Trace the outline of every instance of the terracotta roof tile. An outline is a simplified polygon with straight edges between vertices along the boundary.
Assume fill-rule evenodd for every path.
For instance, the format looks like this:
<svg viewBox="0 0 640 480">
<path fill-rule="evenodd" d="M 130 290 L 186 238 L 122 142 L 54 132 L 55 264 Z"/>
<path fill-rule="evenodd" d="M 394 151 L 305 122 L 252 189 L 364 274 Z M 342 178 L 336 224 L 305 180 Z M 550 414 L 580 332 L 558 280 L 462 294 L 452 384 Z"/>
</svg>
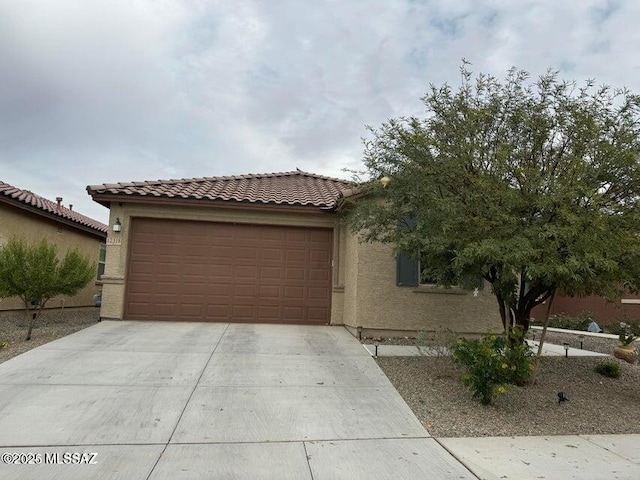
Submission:
<svg viewBox="0 0 640 480">
<path fill-rule="evenodd" d="M 10 199 L 38 209 L 53 216 L 66 219 L 104 234 L 108 233 L 108 226 L 104 224 L 61 205 L 60 206 L 55 202 L 35 194 L 30 191 L 17 188 L 4 182 L 0 181 L 0 202 L 4 199 Z"/>
<path fill-rule="evenodd" d="M 274 173 L 164 180 L 95 185 L 86 188 L 95 201 L 100 201 L 100 195 L 117 195 L 128 196 L 218 200 L 270 204 L 283 204 L 331 208 L 335 207 L 342 191 L 353 187 L 353 182 L 300 171 Z"/>
</svg>

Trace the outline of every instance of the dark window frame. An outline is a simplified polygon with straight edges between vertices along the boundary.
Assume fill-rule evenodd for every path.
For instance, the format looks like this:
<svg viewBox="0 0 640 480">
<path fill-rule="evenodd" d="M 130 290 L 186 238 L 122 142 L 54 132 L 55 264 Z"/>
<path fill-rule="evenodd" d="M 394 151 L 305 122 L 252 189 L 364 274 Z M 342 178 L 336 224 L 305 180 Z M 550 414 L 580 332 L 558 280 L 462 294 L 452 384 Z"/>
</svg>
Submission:
<svg viewBox="0 0 640 480">
<path fill-rule="evenodd" d="M 97 273 L 97 280 L 101 280 L 104 275 L 106 262 L 106 243 L 100 243 L 99 249 L 99 253 Z"/>
</svg>

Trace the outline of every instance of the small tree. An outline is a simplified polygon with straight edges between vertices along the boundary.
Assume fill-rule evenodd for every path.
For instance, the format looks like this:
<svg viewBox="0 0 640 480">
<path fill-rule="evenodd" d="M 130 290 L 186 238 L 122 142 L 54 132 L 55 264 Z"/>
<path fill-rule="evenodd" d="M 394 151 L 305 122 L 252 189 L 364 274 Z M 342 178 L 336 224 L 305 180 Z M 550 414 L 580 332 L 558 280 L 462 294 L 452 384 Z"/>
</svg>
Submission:
<svg viewBox="0 0 640 480">
<path fill-rule="evenodd" d="M 595 86 L 591 80 L 582 87 L 558 80 L 556 73 L 549 73 L 530 83 L 527 73 L 512 69 L 502 82 L 489 75 L 472 76 L 466 63 L 462 66 L 462 86 L 455 91 L 447 85 L 433 86 L 423 99 L 427 112 L 425 118 L 405 118 L 387 121 L 365 144 L 365 179 L 384 179 L 363 184 L 363 195 L 354 202 L 348 218 L 352 227 L 364 240 L 391 243 L 402 253 L 419 254 L 424 274 L 445 286 L 455 284 L 471 287 L 479 276 L 489 283 L 496 297 L 505 330 L 509 332 L 515 323 L 527 331 L 531 310 L 559 289 L 570 295 L 599 295 L 615 299 L 624 289 L 639 291 L 640 279 L 640 98 L 623 89 Z"/>
<path fill-rule="evenodd" d="M 13 238 L 0 251 L 0 297 L 19 297 L 23 302 L 29 325 L 26 340 L 30 340 L 33 327 L 42 310 L 50 299 L 58 295 L 72 296 L 87 285 L 95 275 L 96 269 L 96 264 L 75 249 L 68 251 L 62 260 L 59 260 L 57 248 L 43 239 L 39 243 L 31 245 L 21 239 Z"/>
</svg>

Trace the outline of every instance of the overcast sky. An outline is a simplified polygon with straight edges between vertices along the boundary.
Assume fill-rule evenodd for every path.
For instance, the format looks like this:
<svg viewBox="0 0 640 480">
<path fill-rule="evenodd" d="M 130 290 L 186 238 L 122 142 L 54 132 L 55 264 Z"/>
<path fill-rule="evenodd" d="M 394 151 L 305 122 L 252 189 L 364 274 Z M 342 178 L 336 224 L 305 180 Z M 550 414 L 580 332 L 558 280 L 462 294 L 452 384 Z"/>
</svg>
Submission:
<svg viewBox="0 0 640 480">
<path fill-rule="evenodd" d="M 192 177 L 295 170 L 345 177 L 344 168 L 359 168 L 367 125 L 377 126 L 389 118 L 422 112 L 421 98 L 430 83 L 458 83 L 461 58 L 471 61 L 473 70 L 502 76 L 511 65 L 538 75 L 550 68 L 558 69 L 564 79 L 590 79 L 640 92 L 640 3 L 636 0 L 312 0 L 0 0 L 0 180 L 52 199 L 60 195 L 77 210 L 106 223 L 109 210 L 91 201 L 85 185 L 122 181 Z"/>
</svg>

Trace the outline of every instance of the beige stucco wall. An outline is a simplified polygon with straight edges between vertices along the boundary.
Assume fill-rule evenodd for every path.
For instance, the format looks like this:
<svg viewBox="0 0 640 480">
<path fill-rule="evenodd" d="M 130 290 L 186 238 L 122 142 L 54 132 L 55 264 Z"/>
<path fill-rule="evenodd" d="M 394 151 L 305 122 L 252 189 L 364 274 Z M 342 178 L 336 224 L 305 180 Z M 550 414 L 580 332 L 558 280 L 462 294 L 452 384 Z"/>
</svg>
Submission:
<svg viewBox="0 0 640 480">
<path fill-rule="evenodd" d="M 329 213 L 293 213 L 231 208 L 217 208 L 194 206 L 180 206 L 152 205 L 132 203 L 112 203 L 109 225 L 113 225 L 118 217 L 122 225 L 122 231 L 116 234 L 110 229 L 107 241 L 107 261 L 105 270 L 101 318 L 119 319 L 123 317 L 125 294 L 125 281 L 131 218 L 140 217 L 242 223 L 336 228 L 336 217 Z M 339 292 L 334 292 L 332 300 L 332 319 L 340 319 L 342 304 Z M 337 250 L 334 244 L 334 253 Z"/>
<path fill-rule="evenodd" d="M 70 249 L 76 247 L 82 254 L 92 258 L 97 264 L 99 256 L 99 246 L 102 241 L 99 237 L 61 223 L 49 219 L 45 217 L 4 203 L 0 203 L 0 245 L 4 244 L 14 235 L 25 239 L 30 242 L 36 242 L 44 238 L 49 242 L 57 246 L 59 253 L 63 254 Z M 58 297 L 50 300 L 46 306 L 50 308 L 60 308 L 64 302 L 65 307 L 93 306 L 94 302 L 93 297 L 101 288 L 97 281 L 93 281 L 77 295 L 73 297 Z M 0 310 L 10 310 L 25 308 L 18 298 L 0 299 Z"/>
<path fill-rule="evenodd" d="M 350 234 L 347 240 L 348 248 L 347 274 L 344 324 L 352 328 L 362 327 L 363 331 L 392 330 L 397 332 L 422 330 L 435 331 L 443 327 L 447 328 L 457 333 L 480 334 L 491 332 L 500 332 L 502 328 L 496 301 L 488 286 L 477 292 L 477 296 L 472 292 L 456 288 L 446 289 L 439 287 L 400 287 L 396 285 L 396 264 L 393 249 L 390 245 L 363 243 L 358 242 L 355 235 Z"/>
</svg>

